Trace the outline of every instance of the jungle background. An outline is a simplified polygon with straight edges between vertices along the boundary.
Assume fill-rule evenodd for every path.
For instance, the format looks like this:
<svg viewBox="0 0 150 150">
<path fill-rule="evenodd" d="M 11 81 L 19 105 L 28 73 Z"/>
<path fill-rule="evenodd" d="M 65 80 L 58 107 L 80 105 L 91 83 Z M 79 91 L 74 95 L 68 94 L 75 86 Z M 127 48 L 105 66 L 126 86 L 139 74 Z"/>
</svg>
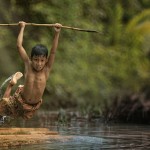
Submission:
<svg viewBox="0 0 150 150">
<path fill-rule="evenodd" d="M 70 108 L 79 110 L 86 114 L 90 112 L 100 115 L 104 113 L 109 118 L 113 109 L 118 105 L 113 102 L 116 100 L 122 101 L 124 99 L 128 99 L 141 101 L 141 96 L 144 96 L 144 100 L 148 106 L 147 111 L 149 111 L 148 99 L 150 101 L 150 4 L 149 0 L 77 0 L 73 1 L 67 0 L 59 1 L 61 0 L 1 0 L 0 11 L 0 23 L 17 23 L 20 21 L 35 23 L 54 23 L 58 22 L 64 25 L 82 28 L 85 29 L 91 29 L 99 31 L 99 33 L 92 33 L 75 31 L 62 28 L 54 65 L 48 81 L 44 95 L 42 109 L 50 110 L 54 110 L 62 108 L 65 109 Z M 17 51 L 16 42 L 19 30 L 19 26 L 0 26 L 0 51 L 1 55 L 0 62 L 0 81 L 1 83 L 8 77 L 17 71 L 24 72 L 24 65 L 21 60 Z M 40 43 L 46 45 L 48 49 L 50 49 L 54 33 L 54 29 L 50 27 L 42 27 L 26 26 L 25 31 L 23 44 L 29 55 L 32 48 L 35 44 Z M 20 84 L 23 82 L 23 78 L 19 83 Z"/>
</svg>

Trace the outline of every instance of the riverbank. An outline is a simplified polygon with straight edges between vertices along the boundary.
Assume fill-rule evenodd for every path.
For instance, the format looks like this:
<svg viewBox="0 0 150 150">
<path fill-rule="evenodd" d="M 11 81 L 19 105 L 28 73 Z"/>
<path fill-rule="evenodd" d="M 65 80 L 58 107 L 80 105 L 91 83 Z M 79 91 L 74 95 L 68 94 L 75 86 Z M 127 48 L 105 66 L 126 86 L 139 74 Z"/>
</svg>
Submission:
<svg viewBox="0 0 150 150">
<path fill-rule="evenodd" d="M 0 128 L 0 148 L 3 147 L 10 147 L 26 145 L 35 144 L 40 144 L 45 143 L 49 140 L 50 142 L 51 138 L 53 140 L 59 139 L 61 138 L 57 132 L 51 131 L 49 129 L 45 128 Z"/>
</svg>

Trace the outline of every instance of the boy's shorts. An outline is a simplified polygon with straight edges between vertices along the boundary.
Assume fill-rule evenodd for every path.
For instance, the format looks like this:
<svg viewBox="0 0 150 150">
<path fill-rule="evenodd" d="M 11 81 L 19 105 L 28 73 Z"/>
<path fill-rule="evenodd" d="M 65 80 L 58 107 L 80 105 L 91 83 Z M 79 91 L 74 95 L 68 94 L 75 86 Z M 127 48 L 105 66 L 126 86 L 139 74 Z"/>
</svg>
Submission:
<svg viewBox="0 0 150 150">
<path fill-rule="evenodd" d="M 33 115 L 37 109 L 41 106 L 42 102 L 42 101 L 41 99 L 38 103 L 34 104 L 27 104 L 23 98 L 22 99 L 21 93 L 23 89 L 23 87 L 21 84 L 16 91 L 13 96 L 11 96 L 8 98 L 2 98 L 1 102 L 0 100 L 0 105 L 2 109 L 3 107 L 3 114 L 10 116 L 14 118 L 21 117 L 24 119 L 29 119 L 33 117 Z"/>
</svg>

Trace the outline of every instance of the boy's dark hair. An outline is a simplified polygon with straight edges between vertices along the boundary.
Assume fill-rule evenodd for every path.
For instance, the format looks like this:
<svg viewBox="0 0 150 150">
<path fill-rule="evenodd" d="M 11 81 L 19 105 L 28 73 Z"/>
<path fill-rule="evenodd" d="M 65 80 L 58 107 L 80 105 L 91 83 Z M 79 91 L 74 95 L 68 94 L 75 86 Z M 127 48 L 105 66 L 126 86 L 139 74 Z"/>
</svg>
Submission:
<svg viewBox="0 0 150 150">
<path fill-rule="evenodd" d="M 31 55 L 31 59 L 34 55 L 37 56 L 38 56 L 42 55 L 47 57 L 48 55 L 48 50 L 45 46 L 41 44 L 38 44 L 32 48 Z"/>
</svg>

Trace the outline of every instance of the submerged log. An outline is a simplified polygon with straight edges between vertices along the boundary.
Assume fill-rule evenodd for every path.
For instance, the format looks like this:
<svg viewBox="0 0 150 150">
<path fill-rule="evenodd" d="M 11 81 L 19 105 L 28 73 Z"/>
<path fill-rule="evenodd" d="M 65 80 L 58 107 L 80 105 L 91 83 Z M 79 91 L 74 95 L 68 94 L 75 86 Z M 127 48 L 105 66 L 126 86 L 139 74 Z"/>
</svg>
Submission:
<svg viewBox="0 0 150 150">
<path fill-rule="evenodd" d="M 28 145 L 44 143 L 51 139 L 53 140 L 59 138 L 61 138 L 60 137 L 57 132 L 52 131 L 48 131 L 50 130 L 46 128 L 0 128 L 0 148 L 3 147 L 8 147 L 8 148 L 16 146 Z"/>
</svg>

